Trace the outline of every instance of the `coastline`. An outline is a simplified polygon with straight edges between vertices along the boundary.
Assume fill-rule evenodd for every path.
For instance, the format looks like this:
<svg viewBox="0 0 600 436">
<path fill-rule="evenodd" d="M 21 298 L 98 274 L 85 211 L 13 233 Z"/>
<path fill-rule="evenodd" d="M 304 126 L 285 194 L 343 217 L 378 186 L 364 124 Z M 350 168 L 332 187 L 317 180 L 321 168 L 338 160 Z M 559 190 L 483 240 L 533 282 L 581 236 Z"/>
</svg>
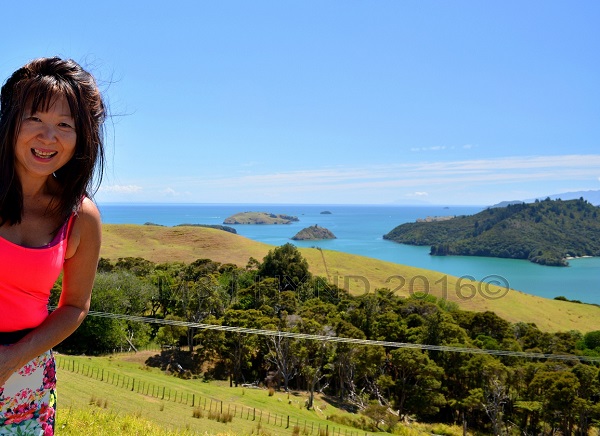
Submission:
<svg viewBox="0 0 600 436">
<path fill-rule="evenodd" d="M 560 296 L 596 304 L 600 304 L 600 257 L 573 259 L 566 268 L 549 267 L 523 260 L 458 256 L 429 256 L 429 247 L 408 246 L 383 239 L 382 235 L 403 222 L 412 222 L 424 216 L 436 216 L 450 215 L 444 207 L 370 206 L 366 205 L 352 206 L 326 205 L 332 214 L 320 214 L 324 209 L 324 205 L 271 205 L 272 212 L 298 216 L 300 221 L 284 226 L 232 225 L 241 236 L 273 246 L 280 246 L 289 242 L 299 247 L 319 247 L 323 249 L 358 255 L 399 264 L 422 268 L 456 276 L 471 276 L 478 280 L 498 276 L 507 281 L 513 289 L 550 299 Z M 254 204 L 194 205 L 161 205 L 100 205 L 103 221 L 108 224 L 143 224 L 149 221 L 168 226 L 184 223 L 221 224 L 223 220 L 234 213 L 262 206 Z M 315 224 L 330 229 L 338 239 L 317 241 L 294 241 L 290 238 L 306 226 Z M 456 215 L 474 213 L 481 209 L 472 206 L 463 208 L 453 207 L 451 212 Z"/>
</svg>

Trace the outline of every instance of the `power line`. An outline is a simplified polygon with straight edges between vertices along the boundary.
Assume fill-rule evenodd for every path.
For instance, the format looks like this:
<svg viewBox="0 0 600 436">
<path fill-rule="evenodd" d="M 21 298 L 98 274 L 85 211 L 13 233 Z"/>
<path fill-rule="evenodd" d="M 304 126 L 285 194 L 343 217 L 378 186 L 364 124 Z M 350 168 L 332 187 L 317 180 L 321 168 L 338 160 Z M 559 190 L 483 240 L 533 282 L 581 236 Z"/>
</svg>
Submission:
<svg viewBox="0 0 600 436">
<path fill-rule="evenodd" d="M 286 337 L 296 339 L 303 339 L 334 343 L 345 343 L 358 345 L 381 346 L 395 348 L 404 348 L 434 351 L 476 354 L 484 354 L 496 356 L 502 356 L 519 357 L 531 359 L 546 359 L 585 362 L 600 362 L 600 357 L 586 356 L 579 356 L 563 354 L 535 353 L 504 350 L 494 350 L 463 347 L 408 343 L 350 338 L 328 335 L 318 335 L 276 330 L 258 329 L 220 325 L 197 323 L 184 321 L 163 319 L 93 311 L 89 311 L 88 315 L 97 317 L 154 324 L 169 325 L 210 330 L 279 337 Z"/>
</svg>

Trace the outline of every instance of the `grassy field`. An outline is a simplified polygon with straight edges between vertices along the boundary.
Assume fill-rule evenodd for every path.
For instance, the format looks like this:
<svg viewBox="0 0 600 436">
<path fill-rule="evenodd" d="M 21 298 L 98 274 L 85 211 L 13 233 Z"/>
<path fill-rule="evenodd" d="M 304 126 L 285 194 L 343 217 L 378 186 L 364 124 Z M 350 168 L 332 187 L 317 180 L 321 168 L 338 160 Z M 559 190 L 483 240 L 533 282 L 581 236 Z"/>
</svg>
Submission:
<svg viewBox="0 0 600 436">
<path fill-rule="evenodd" d="M 356 436 L 379 434 L 341 425 L 326 418 L 331 415 L 351 418 L 357 416 L 336 407 L 332 402 L 321 396 L 317 395 L 314 410 L 308 410 L 303 406 L 307 396 L 303 393 L 270 392 L 266 389 L 243 387 L 229 387 L 229 383 L 214 381 L 209 383 L 201 380 L 185 380 L 166 374 L 155 368 L 146 367 L 143 362 L 154 352 L 99 357 L 57 356 L 58 396 L 57 435 L 80 435 L 84 427 L 86 435 L 113 434 L 167 435 L 176 434 L 240 435 L 259 434 L 267 435 L 320 434 Z M 231 418 L 230 422 L 218 422 L 218 416 Z M 411 429 L 412 434 L 420 434 L 421 430 Z"/>
<path fill-rule="evenodd" d="M 350 254 L 313 248 L 301 248 L 300 250 L 309 263 L 312 273 L 323 277 L 356 295 L 372 292 L 378 288 L 387 287 L 402 296 L 426 292 L 436 297 L 456 302 L 462 309 L 476 311 L 493 311 L 508 321 L 534 323 L 543 331 L 564 331 L 575 330 L 586 332 L 600 329 L 600 308 L 596 306 L 541 298 L 518 291 L 469 281 L 437 272 Z M 141 257 L 154 262 L 171 262 L 175 261 L 190 262 L 200 258 L 206 258 L 223 263 L 231 263 L 244 267 L 251 256 L 260 261 L 274 247 L 237 235 L 219 230 L 199 227 L 171 227 L 128 225 L 104 225 L 103 227 L 103 240 L 101 256 L 113 260 L 122 257 Z"/>
</svg>

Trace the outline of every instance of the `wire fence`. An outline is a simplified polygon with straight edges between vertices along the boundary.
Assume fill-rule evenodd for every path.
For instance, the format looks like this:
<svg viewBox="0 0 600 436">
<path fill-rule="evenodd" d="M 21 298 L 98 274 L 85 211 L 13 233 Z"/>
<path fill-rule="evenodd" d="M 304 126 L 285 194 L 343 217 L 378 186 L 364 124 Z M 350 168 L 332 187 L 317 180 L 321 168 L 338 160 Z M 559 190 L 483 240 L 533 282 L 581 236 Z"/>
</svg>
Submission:
<svg viewBox="0 0 600 436">
<path fill-rule="evenodd" d="M 123 320 L 153 324 L 178 326 L 201 329 L 265 336 L 284 337 L 333 343 L 347 343 L 356 345 L 379 346 L 394 348 L 404 348 L 434 351 L 501 356 L 518 357 L 530 359 L 543 359 L 586 362 L 600 362 L 600 357 L 596 356 L 527 352 L 508 350 L 485 349 L 466 347 L 412 343 L 351 338 L 338 336 L 300 333 L 287 331 L 260 329 L 221 325 L 217 325 L 137 316 L 94 311 L 89 310 L 88 316 Z"/>
<path fill-rule="evenodd" d="M 311 421 L 293 416 L 289 414 L 277 413 L 225 402 L 221 400 L 200 394 L 192 390 L 176 389 L 137 378 L 83 363 L 78 360 L 59 355 L 56 359 L 57 368 L 90 378 L 142 395 L 165 401 L 173 402 L 191 407 L 193 417 L 211 419 L 225 423 L 230 422 L 234 419 L 241 419 L 289 430 L 291 434 L 304 435 L 333 436 L 367 436 L 371 433 L 361 430 L 352 429 Z"/>
</svg>

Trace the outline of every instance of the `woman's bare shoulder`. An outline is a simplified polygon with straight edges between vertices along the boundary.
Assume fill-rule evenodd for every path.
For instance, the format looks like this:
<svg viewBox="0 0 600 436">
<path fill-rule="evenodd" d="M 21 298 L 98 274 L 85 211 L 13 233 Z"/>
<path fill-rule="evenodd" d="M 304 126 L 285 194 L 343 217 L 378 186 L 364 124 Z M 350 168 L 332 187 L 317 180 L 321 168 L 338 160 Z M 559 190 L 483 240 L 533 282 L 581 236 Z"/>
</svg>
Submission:
<svg viewBox="0 0 600 436">
<path fill-rule="evenodd" d="M 77 253 L 81 242 L 85 241 L 88 244 L 99 247 L 101 236 L 101 217 L 98 208 L 91 199 L 85 197 L 78 211 L 68 240 L 67 251 L 65 258 L 71 258 Z"/>
</svg>

